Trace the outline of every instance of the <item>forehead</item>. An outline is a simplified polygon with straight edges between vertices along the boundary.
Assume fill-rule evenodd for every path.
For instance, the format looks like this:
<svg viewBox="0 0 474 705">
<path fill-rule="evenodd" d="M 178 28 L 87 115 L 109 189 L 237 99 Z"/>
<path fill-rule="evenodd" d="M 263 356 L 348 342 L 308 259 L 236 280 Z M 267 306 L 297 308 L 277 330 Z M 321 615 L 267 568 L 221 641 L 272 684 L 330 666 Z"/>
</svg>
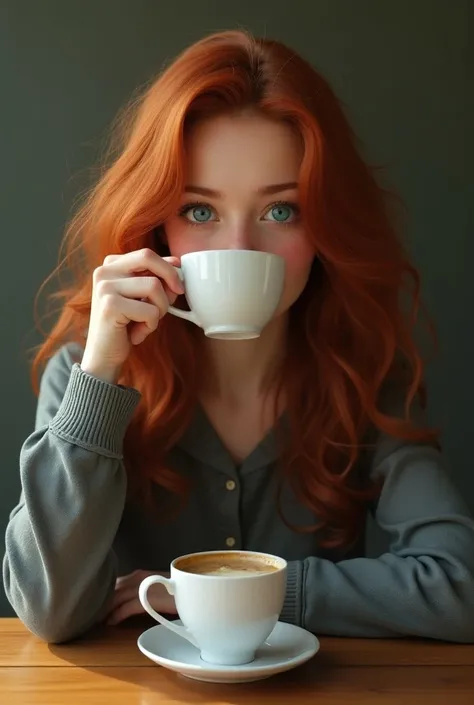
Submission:
<svg viewBox="0 0 474 705">
<path fill-rule="evenodd" d="M 221 190 L 235 187 L 251 189 L 267 184 L 293 181 L 297 181 L 302 157 L 302 147 L 300 138 L 287 123 L 252 114 L 224 115 L 201 121 L 194 125 L 185 137 L 186 163 L 186 182 Z"/>
</svg>

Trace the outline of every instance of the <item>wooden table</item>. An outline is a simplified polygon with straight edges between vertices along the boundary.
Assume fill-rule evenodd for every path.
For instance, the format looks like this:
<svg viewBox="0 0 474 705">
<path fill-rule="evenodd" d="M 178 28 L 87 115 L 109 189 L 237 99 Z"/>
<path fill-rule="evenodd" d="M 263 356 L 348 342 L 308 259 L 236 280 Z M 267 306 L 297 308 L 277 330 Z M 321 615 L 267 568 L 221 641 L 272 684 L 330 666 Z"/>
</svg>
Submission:
<svg viewBox="0 0 474 705">
<path fill-rule="evenodd" d="M 30 634 L 17 619 L 0 619 L 0 704 L 6 705 L 173 705 L 184 703 L 222 705 L 258 704 L 273 705 L 383 705 L 387 703 L 401 705 L 474 705 L 474 646 L 462 646 L 409 640 L 358 640 L 322 638 L 320 653 L 300 668 L 258 683 L 234 685 L 217 685 L 196 682 L 179 676 L 155 665 L 139 652 L 135 642 L 139 633 L 151 623 L 143 619 L 121 627 L 99 630 L 70 645 L 47 645 Z"/>
</svg>

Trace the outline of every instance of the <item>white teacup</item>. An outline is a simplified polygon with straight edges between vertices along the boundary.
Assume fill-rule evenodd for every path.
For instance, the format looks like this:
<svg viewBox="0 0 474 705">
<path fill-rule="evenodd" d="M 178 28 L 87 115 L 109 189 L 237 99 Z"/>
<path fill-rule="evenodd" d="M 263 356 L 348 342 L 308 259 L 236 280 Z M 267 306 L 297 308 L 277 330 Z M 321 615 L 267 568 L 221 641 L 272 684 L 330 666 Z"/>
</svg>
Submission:
<svg viewBox="0 0 474 705">
<path fill-rule="evenodd" d="M 285 270 L 285 260 L 277 255 L 260 251 L 228 249 L 203 251 L 189 253 L 181 256 L 181 268 L 177 268 L 185 287 L 185 295 L 191 311 L 185 311 L 170 305 L 168 312 L 174 315 L 192 322 L 204 329 L 205 335 L 213 338 L 234 340 L 256 338 L 275 313 L 283 291 Z"/>
<path fill-rule="evenodd" d="M 201 659 L 212 664 L 227 665 L 241 665 L 254 660 L 256 650 L 262 645 L 277 624 L 285 596 L 287 562 L 283 559 L 269 554 L 247 551 L 213 551 L 191 554 L 177 558 L 171 564 L 171 575 L 169 579 L 159 575 L 146 577 L 139 586 L 139 598 L 142 605 L 153 618 L 172 631 L 188 640 L 201 651 Z M 147 599 L 147 591 L 154 583 L 162 583 L 174 598 L 178 614 L 184 626 L 178 625 L 168 620 L 154 610 Z"/>
</svg>

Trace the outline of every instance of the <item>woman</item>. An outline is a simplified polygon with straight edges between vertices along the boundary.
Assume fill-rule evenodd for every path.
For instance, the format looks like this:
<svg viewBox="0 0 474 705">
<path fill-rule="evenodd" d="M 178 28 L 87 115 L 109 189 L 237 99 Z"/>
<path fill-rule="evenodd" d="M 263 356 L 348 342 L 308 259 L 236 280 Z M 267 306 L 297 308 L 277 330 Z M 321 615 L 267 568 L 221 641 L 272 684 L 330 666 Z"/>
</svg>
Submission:
<svg viewBox="0 0 474 705">
<path fill-rule="evenodd" d="M 4 578 L 7 594 L 18 615 L 33 632 L 52 642 L 68 641 L 103 619 L 114 625 L 141 611 L 137 586 L 147 574 L 166 571 L 173 557 L 190 552 L 231 547 L 273 552 L 289 560 L 287 595 L 281 618 L 318 633 L 372 637 L 415 635 L 464 642 L 474 641 L 474 523 L 443 469 L 435 433 L 424 426 L 420 410 L 423 368 L 413 337 L 418 280 L 389 222 L 384 195 L 356 150 L 354 137 L 330 87 L 303 59 L 277 42 L 255 39 L 240 31 L 212 35 L 186 50 L 145 93 L 126 120 L 120 148 L 66 233 L 73 283 L 62 291 L 61 316 L 35 358 L 34 374 L 47 362 L 41 381 L 35 432 L 26 440 L 19 458 L 23 493 L 7 527 Z M 278 311 L 259 339 L 235 342 L 206 339 L 198 327 L 165 313 L 184 292 L 174 266 L 185 252 L 229 248 L 260 250 L 281 254 L 286 262 L 285 288 Z M 364 558 L 363 533 L 369 510 L 391 538 L 390 552 L 375 559 Z M 156 610 L 175 613 L 173 598 L 158 590 L 149 592 Z M 407 279 L 415 285 L 408 312 L 399 305 Z"/>
</svg>

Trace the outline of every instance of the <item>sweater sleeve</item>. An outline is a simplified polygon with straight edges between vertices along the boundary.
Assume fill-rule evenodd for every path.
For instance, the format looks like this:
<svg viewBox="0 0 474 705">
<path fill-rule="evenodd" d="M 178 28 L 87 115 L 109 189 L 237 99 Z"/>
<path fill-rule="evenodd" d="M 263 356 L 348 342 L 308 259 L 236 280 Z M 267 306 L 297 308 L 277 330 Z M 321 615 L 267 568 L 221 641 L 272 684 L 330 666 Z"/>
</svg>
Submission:
<svg viewBox="0 0 474 705">
<path fill-rule="evenodd" d="M 382 476 L 384 484 L 375 512 L 376 522 L 390 537 L 390 551 L 377 558 L 353 558 L 336 563 L 316 557 L 289 563 L 287 596 L 281 619 L 300 625 L 316 633 L 360 637 L 388 637 L 415 636 L 467 643 L 474 643 L 474 522 L 465 504 L 451 482 L 444 468 L 439 450 L 431 446 L 402 443 L 381 435 L 374 454 L 372 471 L 375 476 Z"/>
<path fill-rule="evenodd" d="M 50 360 L 43 374 L 37 408 L 35 431 L 25 440 L 20 456 L 21 498 L 11 513 L 6 532 L 6 551 L 3 563 L 3 577 L 6 594 L 17 614 L 30 630 L 49 642 L 64 642 L 79 635 L 101 619 L 115 585 L 115 561 L 112 545 L 122 516 L 126 493 L 126 478 L 122 454 L 123 439 L 128 423 L 140 397 L 138 391 L 106 383 L 83 372 L 71 356 L 70 348 L 64 347 Z"/>
</svg>

